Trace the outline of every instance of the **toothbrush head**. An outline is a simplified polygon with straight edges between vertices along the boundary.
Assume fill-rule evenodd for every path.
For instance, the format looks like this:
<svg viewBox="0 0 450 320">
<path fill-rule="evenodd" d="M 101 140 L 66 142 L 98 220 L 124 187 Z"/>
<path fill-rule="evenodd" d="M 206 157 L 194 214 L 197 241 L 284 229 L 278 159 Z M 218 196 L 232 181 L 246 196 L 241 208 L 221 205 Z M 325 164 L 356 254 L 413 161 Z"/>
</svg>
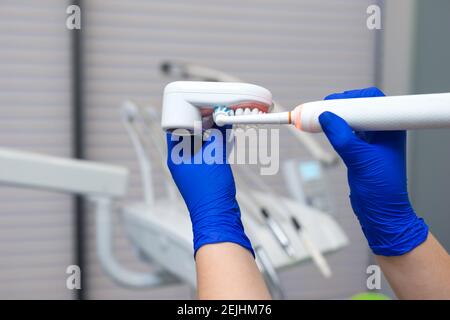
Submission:
<svg viewBox="0 0 450 320">
<path fill-rule="evenodd" d="M 273 107 L 272 96 L 269 90 L 256 85 L 245 83 L 221 82 L 185 81 L 177 81 L 168 84 L 164 90 L 161 126 L 163 130 L 179 134 L 186 133 L 184 134 L 202 133 L 203 130 L 211 128 L 214 123 L 213 118 L 214 111 L 218 106 L 222 112 L 226 112 L 229 115 L 269 113 Z M 182 131 L 174 131 L 177 129 L 185 129 Z M 198 128 L 202 130 L 195 130 Z"/>
</svg>

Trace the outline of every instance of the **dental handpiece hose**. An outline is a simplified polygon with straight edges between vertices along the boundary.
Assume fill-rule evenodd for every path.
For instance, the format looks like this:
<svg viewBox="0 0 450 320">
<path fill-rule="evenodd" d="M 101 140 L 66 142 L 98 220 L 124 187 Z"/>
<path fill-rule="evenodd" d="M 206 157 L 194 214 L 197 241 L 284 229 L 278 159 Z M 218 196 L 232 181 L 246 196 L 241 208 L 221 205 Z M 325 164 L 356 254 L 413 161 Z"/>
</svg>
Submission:
<svg viewBox="0 0 450 320">
<path fill-rule="evenodd" d="M 310 102 L 299 105 L 293 110 L 288 112 L 233 116 L 222 112 L 215 112 L 214 120 L 218 126 L 230 124 L 291 124 L 300 130 L 308 132 L 321 132 L 322 129 L 318 119 L 320 114 L 326 111 L 332 112 L 344 119 L 356 131 L 410 130 L 417 129 L 450 128 L 450 93 L 440 93 L 436 94 L 430 94 L 361 98 L 336 100 L 329 100 Z"/>
</svg>

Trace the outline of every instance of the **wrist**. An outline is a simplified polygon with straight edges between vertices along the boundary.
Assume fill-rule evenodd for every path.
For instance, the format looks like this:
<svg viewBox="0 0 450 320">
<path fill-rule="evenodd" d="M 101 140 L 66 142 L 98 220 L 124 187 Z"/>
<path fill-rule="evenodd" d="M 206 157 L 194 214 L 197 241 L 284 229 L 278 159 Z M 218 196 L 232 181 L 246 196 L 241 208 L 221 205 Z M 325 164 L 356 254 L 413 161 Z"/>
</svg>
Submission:
<svg viewBox="0 0 450 320">
<path fill-rule="evenodd" d="M 399 256 L 411 251 L 426 240 L 428 233 L 428 227 L 423 219 L 416 214 L 409 202 L 407 195 L 404 197 L 396 197 L 396 199 L 391 199 L 393 195 L 388 195 L 384 197 L 384 201 L 374 201 L 374 197 L 369 201 L 363 201 L 361 197 L 357 197 L 353 194 L 350 196 L 353 209 L 358 218 L 364 234 L 373 253 L 377 255 L 386 256 Z"/>
<path fill-rule="evenodd" d="M 234 200 L 224 205 L 224 204 L 211 207 L 201 211 L 191 212 L 191 217 L 193 229 L 194 243 L 194 256 L 200 247 L 209 244 L 222 243 L 226 242 L 238 244 L 251 252 L 254 257 L 254 254 L 251 243 L 245 232 L 241 219 L 240 210 L 236 200 Z"/>
<path fill-rule="evenodd" d="M 233 243 L 238 245 L 246 249 L 254 256 L 255 256 L 251 243 L 249 239 L 244 232 L 236 232 L 236 230 L 229 230 L 207 229 L 203 229 L 203 230 L 194 234 L 194 257 L 200 248 L 206 245 L 222 243 Z"/>
<path fill-rule="evenodd" d="M 401 256 L 411 251 L 421 244 L 427 239 L 428 233 L 428 227 L 422 218 L 416 216 L 414 220 L 409 223 L 399 227 L 398 226 L 390 228 L 372 228 L 365 233 L 370 247 L 374 254 L 382 256 Z"/>
<path fill-rule="evenodd" d="M 383 214 L 379 213 L 377 219 L 365 219 L 371 223 L 361 223 L 361 227 L 371 249 L 374 254 L 382 256 L 399 256 L 408 253 L 424 242 L 427 238 L 428 232 L 428 226 L 422 218 L 417 216 L 412 207 L 409 213 L 405 214 L 405 212 L 400 213 L 396 211 L 383 212 Z"/>
</svg>

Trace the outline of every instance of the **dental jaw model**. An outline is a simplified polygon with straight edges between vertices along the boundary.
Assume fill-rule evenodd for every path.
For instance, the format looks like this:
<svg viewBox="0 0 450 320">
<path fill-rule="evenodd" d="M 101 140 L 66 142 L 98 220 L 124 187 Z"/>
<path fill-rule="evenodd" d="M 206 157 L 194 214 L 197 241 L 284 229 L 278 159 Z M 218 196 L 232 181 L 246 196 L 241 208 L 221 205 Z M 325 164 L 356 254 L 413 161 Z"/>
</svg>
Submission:
<svg viewBox="0 0 450 320">
<path fill-rule="evenodd" d="M 322 131 L 318 118 L 323 111 L 331 111 L 346 120 L 353 129 L 363 131 L 425 129 L 430 128 L 450 128 L 450 93 L 414 95 L 317 101 L 301 104 L 289 112 L 269 113 L 272 105 L 272 96 L 269 91 L 259 86 L 245 83 L 178 81 L 167 85 L 164 91 L 164 95 L 162 119 L 162 128 L 167 131 L 172 131 L 176 129 L 185 129 L 191 134 L 201 125 L 203 129 L 208 129 L 215 123 L 220 126 L 231 124 L 291 124 L 300 130 L 310 132 L 318 132 Z"/>
<path fill-rule="evenodd" d="M 184 133 L 194 133 L 200 126 L 204 129 L 208 129 L 213 126 L 214 114 L 220 111 L 220 114 L 233 115 L 262 115 L 271 111 L 272 107 L 272 94 L 265 88 L 251 84 L 243 83 L 235 83 L 184 81 L 178 81 L 170 83 L 166 86 L 164 92 L 163 107 L 161 125 L 164 130 L 171 132 L 177 129 L 185 129 Z M 179 131 L 174 134 L 182 134 L 183 131 Z"/>
</svg>

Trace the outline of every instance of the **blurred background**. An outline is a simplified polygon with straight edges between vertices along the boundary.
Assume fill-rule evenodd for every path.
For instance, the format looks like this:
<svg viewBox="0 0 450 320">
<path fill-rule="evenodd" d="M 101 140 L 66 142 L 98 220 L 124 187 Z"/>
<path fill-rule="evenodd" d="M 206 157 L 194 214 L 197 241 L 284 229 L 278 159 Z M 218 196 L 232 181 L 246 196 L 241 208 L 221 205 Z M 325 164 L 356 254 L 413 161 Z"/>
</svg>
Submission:
<svg viewBox="0 0 450 320">
<path fill-rule="evenodd" d="M 58 156 L 80 158 L 124 166 L 130 169 L 131 175 L 126 201 L 134 201 L 144 197 L 136 157 L 119 117 L 119 108 L 123 100 L 131 99 L 138 104 L 160 110 L 163 86 L 180 77 L 165 74 L 162 65 L 168 61 L 183 62 L 220 70 L 248 82 L 268 88 L 278 102 L 290 108 L 302 102 L 321 99 L 330 93 L 377 85 L 387 94 L 450 92 L 450 18 L 450 1 L 377 0 L 235 0 L 219 1 L 193 0 L 188 2 L 180 0 L 90 0 L 80 1 L 44 0 L 0 0 L 0 146 Z M 99 264 L 95 244 L 95 220 L 90 207 L 79 197 L 0 185 L 0 299 L 188 299 L 196 296 L 186 284 L 176 284 L 137 290 L 119 286 L 105 274 Z M 309 261 L 279 271 L 281 286 L 287 299 L 327 299 L 346 298 L 366 290 L 366 267 L 375 263 L 349 205 L 345 170 L 342 164 L 324 168 L 324 178 L 332 216 L 348 237 L 348 245 L 326 256 L 334 275 L 326 280 Z M 412 132 L 409 136 L 409 176 L 411 197 L 417 212 L 427 220 L 434 234 L 449 250 L 450 164 L 450 130 Z M 114 249 L 120 262 L 135 270 L 150 271 L 153 267 L 139 258 L 125 233 L 119 216 L 114 217 Z M 295 149 L 286 134 L 281 134 L 282 159 L 314 160 L 300 143 Z M 83 290 L 66 289 L 66 267 L 74 263 L 82 269 Z M 81 30 L 67 30 L 67 7 L 73 4 L 81 7 Z M 367 25 L 369 5 L 381 7 L 381 29 L 370 30 Z M 281 174 L 265 178 L 277 193 L 285 193 L 286 184 Z M 313 137 L 326 151 L 333 152 L 320 134 Z M 155 169 L 154 180 L 157 187 L 164 179 L 161 170 Z M 381 291 L 393 297 L 387 284 L 383 282 Z M 152 158 L 158 162 L 158 156 L 149 149 Z M 156 188 L 156 194 L 165 192 Z"/>
</svg>

